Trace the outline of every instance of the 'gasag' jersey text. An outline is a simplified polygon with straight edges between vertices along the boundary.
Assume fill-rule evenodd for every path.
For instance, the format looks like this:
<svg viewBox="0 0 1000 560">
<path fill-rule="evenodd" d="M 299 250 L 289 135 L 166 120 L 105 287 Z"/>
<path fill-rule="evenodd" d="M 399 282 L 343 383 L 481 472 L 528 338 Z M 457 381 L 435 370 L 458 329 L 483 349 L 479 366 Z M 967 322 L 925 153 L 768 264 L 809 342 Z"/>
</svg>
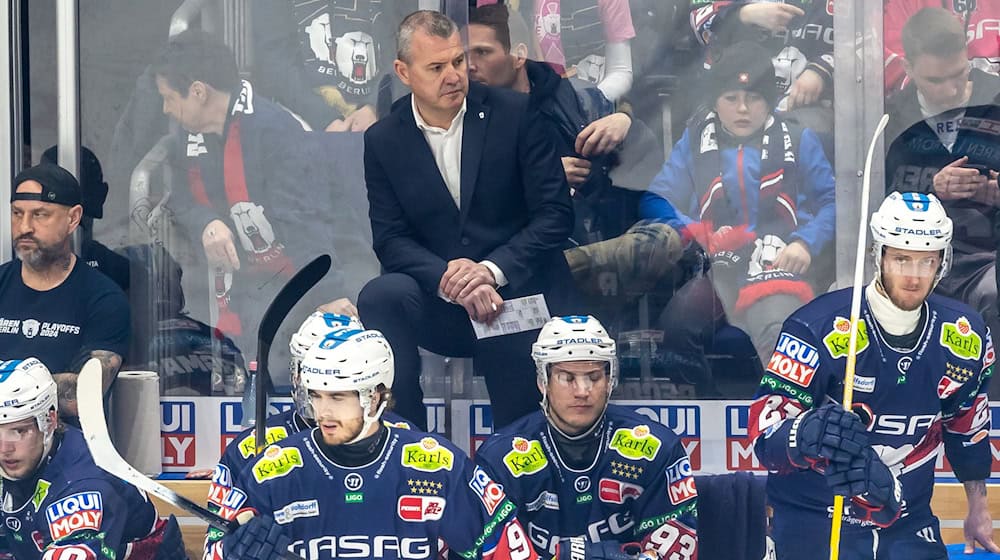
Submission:
<svg viewBox="0 0 1000 560">
<path fill-rule="evenodd" d="M 323 437 L 317 429 L 299 432 L 269 447 L 236 477 L 228 501 L 230 518 L 247 508 L 272 516 L 292 540 L 289 550 L 309 560 L 340 558 L 436 559 L 445 547 L 467 560 L 488 557 L 498 560 L 533 560 L 537 558 L 515 516 L 516 508 L 499 487 L 460 450 L 440 436 L 388 426 L 383 448 L 370 463 L 355 468 L 339 465 L 323 454 L 315 439 Z M 224 558 L 223 542 L 214 548 Z"/>
<path fill-rule="evenodd" d="M 654 549 L 660 558 L 697 559 L 696 510 L 697 493 L 689 459 L 678 436 L 669 428 L 619 406 L 609 404 L 596 437 L 603 439 L 592 464 L 578 471 L 568 467 L 562 458 L 547 421 L 541 411 L 526 416 L 488 439 L 477 451 L 476 460 L 520 508 L 519 518 L 526 526 L 531 540 L 539 554 L 546 557 L 554 555 L 560 538 L 583 536 L 590 541 L 640 542 L 645 549 Z"/>
<path fill-rule="evenodd" d="M 905 504 L 903 513 L 929 512 L 936 458 L 942 441 L 948 461 L 959 480 L 982 480 L 989 476 L 991 464 L 989 441 L 990 413 L 986 391 L 995 358 L 990 333 L 981 316 L 966 304 L 932 294 L 922 307 L 922 331 L 913 349 L 891 347 L 863 297 L 859 326 L 856 371 L 853 386 L 853 408 L 867 426 L 871 445 L 900 480 Z M 783 508 L 812 511 L 828 516 L 833 497 L 820 473 L 797 469 L 789 463 L 787 448 L 791 419 L 806 410 L 842 400 L 850 325 L 850 288 L 823 295 L 795 312 L 785 323 L 750 411 L 750 432 L 758 458 L 769 469 L 768 496 L 777 516 Z M 845 517 L 849 524 L 859 520 Z"/>
</svg>

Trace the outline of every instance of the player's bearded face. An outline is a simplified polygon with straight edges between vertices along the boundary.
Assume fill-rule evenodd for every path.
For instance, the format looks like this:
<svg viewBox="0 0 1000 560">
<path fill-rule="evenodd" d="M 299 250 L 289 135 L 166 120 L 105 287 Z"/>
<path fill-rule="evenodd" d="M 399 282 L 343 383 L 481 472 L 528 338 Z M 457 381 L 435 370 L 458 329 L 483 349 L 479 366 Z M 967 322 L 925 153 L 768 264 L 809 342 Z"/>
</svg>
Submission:
<svg viewBox="0 0 1000 560">
<path fill-rule="evenodd" d="M 550 418 L 557 428 L 569 435 L 579 434 L 587 430 L 599 419 L 605 408 L 608 398 L 609 377 L 607 363 L 600 361 L 575 361 L 551 364 L 549 371 L 549 378 L 547 390 L 547 396 Z"/>
<path fill-rule="evenodd" d="M 30 418 L 24 420 L 0 426 L 0 467 L 2 467 L 5 478 L 16 480 L 28 478 L 32 474 L 39 462 L 44 451 L 44 435 L 38 427 L 35 419 Z"/>
<path fill-rule="evenodd" d="M 919 308 L 933 289 L 937 271 L 941 265 L 940 256 L 937 252 L 915 251 L 887 247 L 884 251 L 881 266 L 881 278 L 886 294 L 895 306 L 904 311 L 911 311 Z"/>
<path fill-rule="evenodd" d="M 351 441 L 359 435 L 363 428 L 363 411 L 357 391 L 332 392 L 322 391 L 310 391 L 309 393 L 315 419 L 326 445 L 340 445 Z"/>
</svg>

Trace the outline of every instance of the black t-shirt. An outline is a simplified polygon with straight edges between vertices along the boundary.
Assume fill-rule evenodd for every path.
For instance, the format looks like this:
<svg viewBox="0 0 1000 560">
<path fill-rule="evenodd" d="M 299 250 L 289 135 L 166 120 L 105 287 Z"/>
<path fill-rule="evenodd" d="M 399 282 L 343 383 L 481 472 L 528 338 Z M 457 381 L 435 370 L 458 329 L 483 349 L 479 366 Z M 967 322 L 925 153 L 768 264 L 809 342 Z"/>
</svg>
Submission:
<svg viewBox="0 0 1000 560">
<path fill-rule="evenodd" d="M 38 291 L 24 285 L 21 275 L 22 262 L 16 259 L 0 266 L 0 356 L 4 359 L 20 359 L 32 356 L 38 358 L 54 373 L 78 370 L 87 355 L 94 350 L 111 351 L 125 358 L 128 349 L 130 330 L 130 311 L 124 293 L 114 282 L 78 259 L 69 275 L 63 283 L 48 291 Z"/>
<path fill-rule="evenodd" d="M 90 267 L 101 272 L 111 279 L 126 293 L 128 293 L 130 277 L 130 264 L 127 258 L 113 251 L 99 242 L 91 240 L 84 243 L 81 252 L 81 259 Z"/>
</svg>

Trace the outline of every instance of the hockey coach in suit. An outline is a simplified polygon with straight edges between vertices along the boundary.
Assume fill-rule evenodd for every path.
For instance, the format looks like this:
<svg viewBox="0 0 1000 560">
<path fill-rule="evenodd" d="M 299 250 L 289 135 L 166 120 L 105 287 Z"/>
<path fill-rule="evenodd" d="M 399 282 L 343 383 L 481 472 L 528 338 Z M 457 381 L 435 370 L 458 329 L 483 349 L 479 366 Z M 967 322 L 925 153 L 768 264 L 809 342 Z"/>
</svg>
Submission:
<svg viewBox="0 0 1000 560">
<path fill-rule="evenodd" d="M 375 251 L 385 272 L 367 284 L 359 297 L 359 311 L 365 326 L 383 331 L 395 352 L 397 412 L 424 427 L 418 346 L 446 356 L 473 356 L 476 371 L 484 376 L 491 399 L 494 425 L 500 427 L 535 409 L 539 398 L 530 350 L 538 329 L 476 340 L 471 321 L 493 323 L 506 299 L 542 293 L 551 315 L 576 312 L 572 279 L 562 253 L 574 224 L 568 184 L 548 132 L 529 110 L 527 95 L 469 83 L 464 50 L 456 24 L 438 11 L 417 11 L 400 23 L 395 72 L 413 93 L 396 101 L 391 114 L 371 127 L 365 134 L 365 171 Z"/>
</svg>

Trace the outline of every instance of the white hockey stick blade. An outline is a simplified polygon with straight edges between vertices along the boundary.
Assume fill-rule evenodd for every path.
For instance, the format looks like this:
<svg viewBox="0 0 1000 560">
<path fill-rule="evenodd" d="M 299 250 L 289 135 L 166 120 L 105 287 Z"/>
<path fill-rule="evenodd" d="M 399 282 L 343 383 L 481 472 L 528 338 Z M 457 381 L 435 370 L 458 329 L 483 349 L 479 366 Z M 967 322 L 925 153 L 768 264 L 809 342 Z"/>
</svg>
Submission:
<svg viewBox="0 0 1000 560">
<path fill-rule="evenodd" d="M 228 533 L 239 527 L 239 522 L 228 520 L 187 499 L 137 471 L 122 458 L 111 441 L 104 414 L 102 386 L 102 368 L 98 359 L 91 359 L 85 365 L 78 378 L 77 398 L 79 407 L 79 417 L 87 445 L 96 464 L 105 471 L 170 504 L 188 511 L 214 527 Z M 302 557 L 287 551 L 281 551 L 278 556 L 286 560 L 303 560 Z"/>
<path fill-rule="evenodd" d="M 96 464 L 105 471 L 168 503 L 186 510 L 199 517 L 211 525 L 226 532 L 236 528 L 238 524 L 227 520 L 215 514 L 140 473 L 122 458 L 111 441 L 104 414 L 102 387 L 102 368 L 98 359 L 91 359 L 85 364 L 78 378 L 77 397 L 79 408 L 79 417 L 87 445 Z"/>
</svg>

